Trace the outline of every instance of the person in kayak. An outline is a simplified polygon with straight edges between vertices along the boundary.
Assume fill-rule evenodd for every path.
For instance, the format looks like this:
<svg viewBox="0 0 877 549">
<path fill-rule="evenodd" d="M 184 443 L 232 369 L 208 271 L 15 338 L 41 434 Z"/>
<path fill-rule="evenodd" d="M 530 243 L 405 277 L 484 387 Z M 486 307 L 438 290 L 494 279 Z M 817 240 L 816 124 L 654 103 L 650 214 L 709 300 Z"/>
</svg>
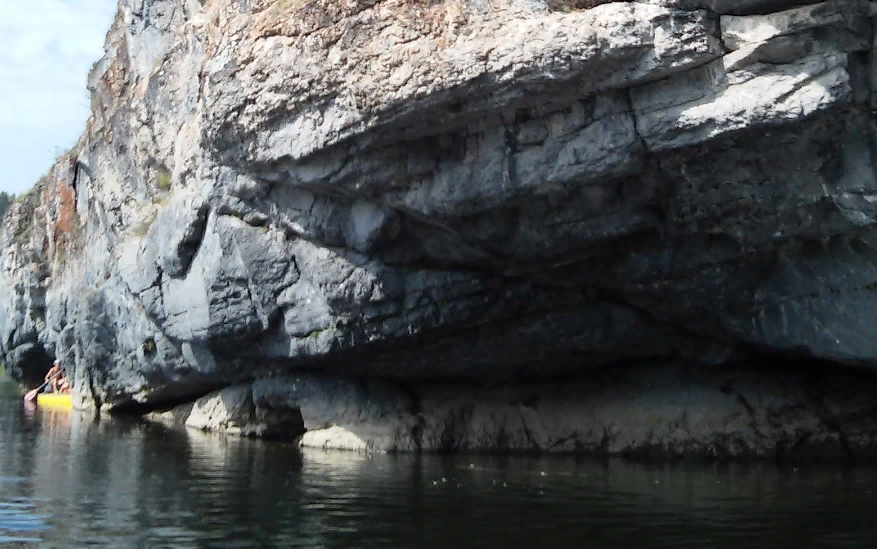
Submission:
<svg viewBox="0 0 877 549">
<path fill-rule="evenodd" d="M 44 393 L 69 394 L 70 392 L 70 386 L 64 371 L 61 369 L 59 361 L 56 360 L 53 365 L 47 373 L 44 379 L 47 383 Z"/>
<path fill-rule="evenodd" d="M 44 382 L 38 387 L 28 391 L 24 396 L 24 401 L 27 406 L 33 406 L 41 392 L 44 393 L 69 394 L 71 390 L 69 382 L 66 378 L 65 372 L 60 368 L 60 362 L 56 360 L 44 377 Z"/>
</svg>

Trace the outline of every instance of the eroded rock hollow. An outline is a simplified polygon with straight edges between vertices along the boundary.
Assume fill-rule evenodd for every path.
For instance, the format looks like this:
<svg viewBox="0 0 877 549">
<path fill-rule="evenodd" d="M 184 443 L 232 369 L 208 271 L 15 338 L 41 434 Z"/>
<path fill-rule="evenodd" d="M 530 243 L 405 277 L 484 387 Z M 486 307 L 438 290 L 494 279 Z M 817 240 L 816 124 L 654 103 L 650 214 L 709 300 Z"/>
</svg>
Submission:
<svg viewBox="0 0 877 549">
<path fill-rule="evenodd" d="M 371 450 L 454 451 L 565 451 L 729 457 L 877 457 L 877 246 L 875 2 L 842 0 L 800 4 L 784 0 L 662 0 L 631 2 L 537 0 L 121 0 L 101 58 L 88 77 L 93 113 L 79 142 L 4 218 L 0 290 L 0 350 L 13 373 L 27 381 L 38 379 L 53 357 L 60 358 L 72 376 L 78 406 L 141 413 L 169 410 L 162 417 L 200 428 L 300 439 L 306 444 Z"/>
</svg>

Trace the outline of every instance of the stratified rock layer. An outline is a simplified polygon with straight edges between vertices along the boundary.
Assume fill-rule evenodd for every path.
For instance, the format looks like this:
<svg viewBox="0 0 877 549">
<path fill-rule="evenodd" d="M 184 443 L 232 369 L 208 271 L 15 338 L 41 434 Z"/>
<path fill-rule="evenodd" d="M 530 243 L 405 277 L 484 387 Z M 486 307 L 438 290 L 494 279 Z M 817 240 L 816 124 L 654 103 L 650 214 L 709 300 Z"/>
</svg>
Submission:
<svg viewBox="0 0 877 549">
<path fill-rule="evenodd" d="M 746 386 L 768 398 L 718 404 L 704 392 L 683 406 L 670 403 L 685 391 L 720 390 L 715 365 L 751 363 L 754 355 L 819 358 L 825 368 L 877 366 L 877 247 L 874 4 L 863 0 L 836 0 L 797 6 L 788 1 L 670 0 L 601 3 L 530 0 L 248 0 L 122 0 L 102 58 L 89 76 L 93 114 L 79 143 L 5 218 L 0 292 L 0 350 L 17 376 L 36 380 L 54 355 L 70 370 L 80 404 L 143 412 L 187 402 L 227 386 L 242 400 L 198 402 L 186 422 L 267 437 L 306 431 L 305 443 L 379 449 L 526 449 L 528 436 L 539 449 L 626 452 L 648 449 L 719 455 L 735 413 L 785 418 L 750 431 L 724 454 L 773 456 L 799 435 L 852 456 L 867 455 L 873 437 L 867 424 L 856 442 L 824 420 L 821 401 L 788 396 L 784 373 Z M 703 373 L 658 385 L 648 398 L 632 401 L 610 383 L 598 398 L 584 381 L 597 368 L 618 369 L 623 362 L 644 378 L 674 376 L 679 363 Z M 503 403 L 523 390 L 539 394 L 538 436 Z M 658 423 L 702 413 L 709 419 L 657 434 L 652 420 L 626 420 L 632 409 L 647 410 Z M 494 414 L 475 431 L 447 428 L 449 414 Z M 284 381 L 305 371 L 320 377 L 304 399 Z M 867 382 L 846 414 L 872 410 Z M 339 385 L 363 383 L 344 405 L 334 405 Z M 801 419 L 777 413 L 779 405 L 809 409 Z M 267 413 L 256 395 L 274 387 Z M 344 418 L 360 413 L 368 429 Z M 418 405 L 401 404 L 399 389 Z"/>
</svg>

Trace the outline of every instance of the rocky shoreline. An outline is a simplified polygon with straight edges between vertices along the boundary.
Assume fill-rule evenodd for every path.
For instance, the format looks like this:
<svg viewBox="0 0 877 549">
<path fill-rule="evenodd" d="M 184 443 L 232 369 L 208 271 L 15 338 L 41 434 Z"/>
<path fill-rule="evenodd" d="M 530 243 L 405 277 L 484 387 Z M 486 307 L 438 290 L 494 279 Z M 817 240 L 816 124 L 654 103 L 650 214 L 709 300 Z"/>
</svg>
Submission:
<svg viewBox="0 0 877 549">
<path fill-rule="evenodd" d="M 151 420 L 226 434 L 298 441 L 302 446 L 368 452 L 483 453 L 570 453 L 643 459 L 772 460 L 778 462 L 877 462 L 877 377 L 870 372 L 828 373 L 815 369 L 820 363 L 781 371 L 776 364 L 722 366 L 706 371 L 698 365 L 677 363 L 611 367 L 582 378 L 501 385 L 461 383 L 403 384 L 371 380 L 346 380 L 313 374 L 283 375 L 229 387 L 172 410 L 146 415 Z"/>
</svg>

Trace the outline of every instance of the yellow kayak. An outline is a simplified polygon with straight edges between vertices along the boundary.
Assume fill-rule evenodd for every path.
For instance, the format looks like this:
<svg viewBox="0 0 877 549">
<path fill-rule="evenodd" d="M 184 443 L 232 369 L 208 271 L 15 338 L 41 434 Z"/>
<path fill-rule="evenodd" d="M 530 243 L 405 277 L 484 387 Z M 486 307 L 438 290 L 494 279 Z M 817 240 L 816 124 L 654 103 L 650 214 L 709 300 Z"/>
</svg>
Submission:
<svg viewBox="0 0 877 549">
<path fill-rule="evenodd" d="M 37 395 L 37 405 L 45 408 L 60 409 L 72 409 L 72 396 L 69 394 L 65 394 L 46 393 Z"/>
</svg>

